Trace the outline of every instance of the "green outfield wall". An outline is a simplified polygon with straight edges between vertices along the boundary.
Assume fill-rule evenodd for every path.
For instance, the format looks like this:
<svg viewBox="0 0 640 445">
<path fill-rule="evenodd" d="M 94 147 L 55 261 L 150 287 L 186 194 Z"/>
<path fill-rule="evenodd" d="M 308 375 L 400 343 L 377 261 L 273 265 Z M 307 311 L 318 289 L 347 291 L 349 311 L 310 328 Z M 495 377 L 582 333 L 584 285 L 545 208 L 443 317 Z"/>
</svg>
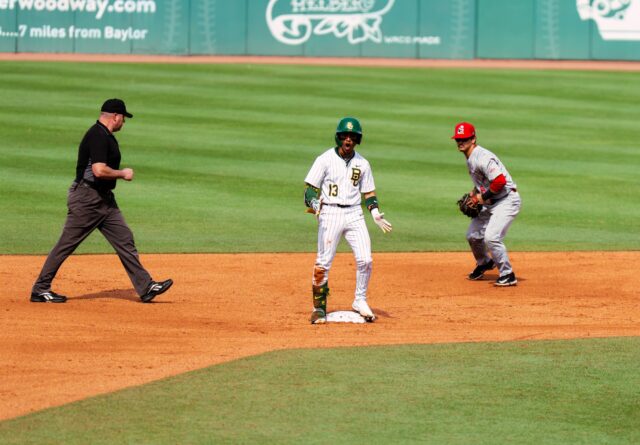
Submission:
<svg viewBox="0 0 640 445">
<path fill-rule="evenodd" d="M 468 59 L 479 58 L 640 60 L 640 0 L 0 0 L 0 52 L 53 52 L 200 55 L 272 55 Z"/>
</svg>

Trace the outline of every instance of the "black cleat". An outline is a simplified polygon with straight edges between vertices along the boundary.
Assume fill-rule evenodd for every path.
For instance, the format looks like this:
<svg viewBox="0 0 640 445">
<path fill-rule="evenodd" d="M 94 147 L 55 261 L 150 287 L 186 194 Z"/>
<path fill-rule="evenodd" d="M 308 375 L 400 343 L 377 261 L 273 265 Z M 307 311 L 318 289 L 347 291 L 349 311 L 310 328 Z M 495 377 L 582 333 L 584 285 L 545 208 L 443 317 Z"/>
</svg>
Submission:
<svg viewBox="0 0 640 445">
<path fill-rule="evenodd" d="M 55 303 L 64 303 L 67 301 L 67 297 L 56 293 L 52 291 L 46 291 L 48 292 L 32 293 L 30 299 L 31 302 L 37 302 L 44 303 L 48 302 Z"/>
<path fill-rule="evenodd" d="M 516 274 L 512 272 L 510 273 L 505 275 L 498 278 L 494 284 L 496 286 L 504 287 L 509 286 L 513 286 L 517 285 L 517 280 L 515 275 Z"/>
<path fill-rule="evenodd" d="M 161 294 L 167 291 L 173 284 L 172 278 L 162 282 L 157 282 L 153 281 L 150 285 L 146 293 L 140 297 L 143 303 L 147 303 L 152 301 L 156 296 Z"/>
<path fill-rule="evenodd" d="M 488 262 L 482 265 L 478 265 L 468 276 L 469 281 L 470 280 L 478 280 L 483 277 L 484 273 L 489 270 L 491 270 L 495 268 L 495 264 L 493 260 L 491 258 Z"/>
</svg>

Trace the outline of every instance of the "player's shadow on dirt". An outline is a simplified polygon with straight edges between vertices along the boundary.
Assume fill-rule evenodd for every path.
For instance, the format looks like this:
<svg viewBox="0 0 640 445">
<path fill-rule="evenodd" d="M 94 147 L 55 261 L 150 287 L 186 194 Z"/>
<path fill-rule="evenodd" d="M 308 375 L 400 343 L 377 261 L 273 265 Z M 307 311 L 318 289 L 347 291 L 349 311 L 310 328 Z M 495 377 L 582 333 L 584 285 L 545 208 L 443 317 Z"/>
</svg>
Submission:
<svg viewBox="0 0 640 445">
<path fill-rule="evenodd" d="M 119 299 L 132 301 L 137 302 L 141 302 L 140 298 L 133 289 L 116 289 L 112 290 L 104 291 L 74 297 L 68 299 L 70 300 L 84 300 L 107 299 Z M 165 301 L 159 301 L 154 299 L 150 304 L 165 303 L 170 303 Z"/>
<path fill-rule="evenodd" d="M 381 309 L 377 309 L 372 307 L 372 309 L 377 317 L 388 318 L 393 318 L 393 316 L 388 312 Z"/>
</svg>

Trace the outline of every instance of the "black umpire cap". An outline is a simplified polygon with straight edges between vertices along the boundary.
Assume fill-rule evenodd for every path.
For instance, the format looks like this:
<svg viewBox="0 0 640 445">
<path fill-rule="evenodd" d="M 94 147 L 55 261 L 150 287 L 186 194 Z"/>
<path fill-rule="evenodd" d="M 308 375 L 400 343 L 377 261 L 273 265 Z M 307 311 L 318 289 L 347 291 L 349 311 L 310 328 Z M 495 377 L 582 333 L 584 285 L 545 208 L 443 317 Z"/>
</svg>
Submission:
<svg viewBox="0 0 640 445">
<path fill-rule="evenodd" d="M 121 114 L 129 118 L 133 118 L 133 115 L 129 113 L 126 109 L 125 103 L 120 99 L 115 98 L 106 100 L 102 106 L 101 111 L 104 112 Z"/>
</svg>

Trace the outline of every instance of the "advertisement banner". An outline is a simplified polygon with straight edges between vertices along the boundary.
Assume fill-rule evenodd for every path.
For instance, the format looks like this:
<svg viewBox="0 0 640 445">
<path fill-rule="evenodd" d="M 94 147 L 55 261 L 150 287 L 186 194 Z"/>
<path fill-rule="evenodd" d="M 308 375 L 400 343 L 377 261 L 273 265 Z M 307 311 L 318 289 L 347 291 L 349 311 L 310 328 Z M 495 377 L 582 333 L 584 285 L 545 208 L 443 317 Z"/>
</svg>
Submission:
<svg viewBox="0 0 640 445">
<path fill-rule="evenodd" d="M 282 0 L 249 0 L 248 5 L 247 54 L 254 55 L 303 56 L 306 43 L 312 34 L 311 21 L 306 21 L 302 18 L 296 21 L 284 21 L 287 17 L 298 14 L 298 9 L 293 6 L 290 1 Z M 336 54 L 340 49 L 336 48 Z M 286 25 L 291 26 L 286 29 Z"/>
<path fill-rule="evenodd" d="M 595 27 L 595 31 L 591 33 L 591 58 L 596 59 L 623 60 L 640 60 L 640 0 L 577 0 L 576 5 L 580 19 L 589 22 Z"/>
<path fill-rule="evenodd" d="M 15 11 L 9 11 L 0 9 L 0 52 L 16 52 L 17 50 L 18 27 L 17 22 L 17 15 Z"/>
<path fill-rule="evenodd" d="M 21 52 L 76 52 L 99 53 L 132 53 L 138 46 L 141 52 L 156 53 L 188 53 L 189 2 L 184 0 L 0 0 L 0 45 L 5 46 L 7 40 L 13 40 L 14 50 Z M 6 19 L 13 16 L 13 23 Z"/>
<path fill-rule="evenodd" d="M 270 0 L 250 2 L 249 54 L 270 54 L 287 55 L 363 57 L 404 57 L 469 58 L 473 57 L 475 26 L 475 0 Z M 261 28 L 260 17 L 266 2 L 265 18 L 267 29 Z"/>
<path fill-rule="evenodd" d="M 466 59 L 480 58 L 547 59 L 583 59 L 640 60 L 640 0 L 246 0 L 0 0 L 0 52 L 95 53 L 205 55 L 247 55 Z"/>
</svg>

